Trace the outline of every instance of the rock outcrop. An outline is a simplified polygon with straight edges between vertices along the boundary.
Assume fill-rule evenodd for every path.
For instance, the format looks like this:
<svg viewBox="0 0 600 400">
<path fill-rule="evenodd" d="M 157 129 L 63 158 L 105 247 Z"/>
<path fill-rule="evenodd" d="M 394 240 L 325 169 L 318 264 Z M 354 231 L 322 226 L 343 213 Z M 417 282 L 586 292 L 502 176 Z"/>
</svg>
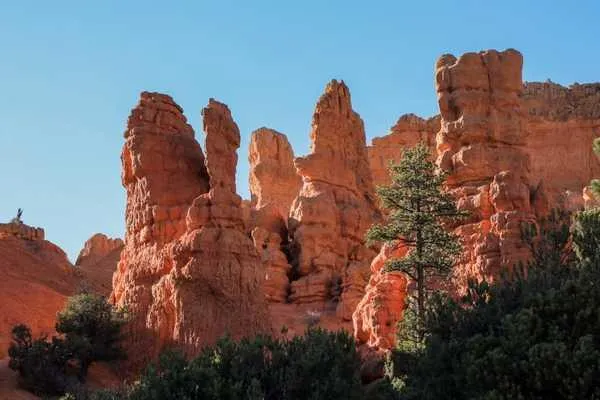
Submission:
<svg viewBox="0 0 600 400">
<path fill-rule="evenodd" d="M 2 297 L 0 304 L 0 360 L 7 355 L 7 350 L 11 340 L 11 328 L 20 322 L 30 326 L 35 336 L 43 333 L 54 334 L 56 313 L 62 309 L 68 296 L 72 295 L 77 289 L 79 280 L 64 251 L 54 244 L 43 239 L 43 229 L 33 228 L 21 223 L 2 224 L 3 232 L 11 232 L 0 236 L 0 290 Z"/>
<path fill-rule="evenodd" d="M 427 145 L 430 149 L 431 153 L 435 156 L 435 138 L 440 126 L 440 117 L 437 116 L 426 119 L 421 118 L 413 114 L 405 114 L 400 117 L 387 135 L 380 137 L 373 138 L 372 145 L 368 147 L 369 164 L 373 180 L 375 186 L 390 184 L 389 171 L 388 172 L 390 162 L 397 163 L 400 161 L 404 148 L 412 147 L 421 142 Z"/>
<path fill-rule="evenodd" d="M 336 303 L 338 316 L 349 321 L 356 305 L 362 296 L 369 276 L 369 264 L 375 253 L 364 246 L 364 234 L 373 221 L 378 218 L 371 175 L 369 170 L 363 123 L 358 114 L 352 110 L 350 94 L 346 84 L 334 80 L 327 85 L 325 92 L 318 101 L 313 117 L 311 136 L 311 154 L 305 157 L 296 158 L 295 165 L 303 181 L 302 187 L 292 206 L 289 225 L 292 242 L 293 266 L 297 279 L 292 281 L 290 300 L 295 304 L 306 303 L 315 304 L 317 309 L 329 302 Z"/>
<path fill-rule="evenodd" d="M 581 196 L 583 188 L 588 185 L 591 179 L 600 177 L 600 162 L 592 150 L 592 141 L 600 135 L 600 84 L 576 84 L 566 87 L 550 82 L 541 83 L 531 82 L 524 85 L 523 98 L 523 106 L 528 114 L 526 129 L 528 133 L 525 149 L 531 161 L 531 184 L 536 187 L 542 184 L 547 194 L 550 207 L 581 208 L 584 201 Z"/>
<path fill-rule="evenodd" d="M 436 87 L 441 117 L 441 128 L 437 136 L 438 164 L 449 173 L 447 186 L 457 199 L 459 209 L 470 212 L 470 216 L 456 231 L 463 241 L 463 254 L 454 271 L 459 288 L 465 286 L 467 278 L 494 279 L 504 267 L 510 268 L 528 257 L 528 250 L 521 240 L 521 223 L 535 221 L 535 207 L 543 193 L 530 185 L 530 163 L 528 155 L 524 148 L 527 136 L 525 114 L 520 102 L 523 89 L 521 76 L 522 56 L 516 50 L 496 51 L 492 50 L 479 53 L 466 53 L 457 59 L 451 55 L 443 55 L 436 63 Z"/>
<path fill-rule="evenodd" d="M 273 232 L 278 232 L 283 240 L 287 243 L 288 229 L 288 217 L 290 208 L 302 185 L 302 181 L 294 166 L 294 154 L 286 136 L 274 130 L 266 128 L 260 128 L 252 133 L 249 148 L 249 160 L 250 168 L 249 183 L 251 195 L 251 218 L 253 226 L 258 226 Z"/>
<path fill-rule="evenodd" d="M 120 238 L 112 239 L 101 233 L 97 233 L 85 242 L 84 246 L 80 252 L 75 264 L 81 272 L 83 277 L 83 284 L 87 289 L 99 294 L 106 296 L 110 295 L 112 288 L 112 277 L 117 267 L 124 244 Z"/>
<path fill-rule="evenodd" d="M 144 92 L 129 118 L 122 155 L 123 169 L 122 180 L 127 193 L 126 228 L 125 244 L 113 282 L 112 300 L 119 305 L 127 305 L 135 317 L 130 326 L 129 343 L 132 366 L 140 366 L 144 359 L 155 357 L 164 346 L 174 342 L 190 354 L 194 354 L 203 346 L 212 343 L 226 332 L 237 338 L 271 330 L 262 288 L 263 272 L 259 256 L 245 231 L 240 198 L 235 192 L 236 151 L 239 145 L 239 131 L 226 106 L 211 99 L 203 114 L 207 153 L 206 160 L 181 109 L 169 96 Z"/>
<path fill-rule="evenodd" d="M 45 239 L 45 234 L 43 229 L 41 228 L 29 226 L 20 222 L 12 222 L 8 223 L 0 223 L 0 239 L 9 237 L 13 237 L 25 240 L 34 241 L 41 241 Z"/>
</svg>

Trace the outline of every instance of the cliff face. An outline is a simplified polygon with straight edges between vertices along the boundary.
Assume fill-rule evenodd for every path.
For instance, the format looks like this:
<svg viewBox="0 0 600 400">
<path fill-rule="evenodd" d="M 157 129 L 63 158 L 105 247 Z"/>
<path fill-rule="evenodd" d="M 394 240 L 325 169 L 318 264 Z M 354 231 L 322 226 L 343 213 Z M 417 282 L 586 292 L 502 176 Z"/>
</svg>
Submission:
<svg viewBox="0 0 600 400">
<path fill-rule="evenodd" d="M 583 207 L 582 189 L 594 178 L 600 176 L 600 164 L 592 149 L 592 140 L 600 135 L 600 84 L 575 84 L 567 88 L 551 82 L 541 83 L 532 82 L 524 84 L 523 99 L 523 106 L 528 114 L 527 125 L 528 138 L 525 149 L 531 161 L 531 179 L 534 186 L 542 184 L 547 193 L 550 206 L 557 206 L 574 209 Z"/>
<path fill-rule="evenodd" d="M 206 160 L 180 107 L 168 96 L 154 93 L 142 93 L 140 101 L 129 117 L 122 155 L 123 169 L 122 180 L 127 193 L 126 230 L 125 244 L 113 283 L 112 300 L 119 305 L 127 305 L 135 317 L 131 324 L 130 351 L 134 364 L 155 356 L 167 344 L 175 342 L 189 353 L 196 353 L 201 346 L 211 343 L 227 331 L 237 337 L 270 331 L 265 302 L 260 289 L 262 285 L 259 257 L 251 241 L 244 232 L 240 198 L 235 193 L 234 173 L 237 160 L 236 150 L 239 145 L 239 132 L 226 106 L 212 100 L 203 112 L 207 154 Z"/>
</svg>

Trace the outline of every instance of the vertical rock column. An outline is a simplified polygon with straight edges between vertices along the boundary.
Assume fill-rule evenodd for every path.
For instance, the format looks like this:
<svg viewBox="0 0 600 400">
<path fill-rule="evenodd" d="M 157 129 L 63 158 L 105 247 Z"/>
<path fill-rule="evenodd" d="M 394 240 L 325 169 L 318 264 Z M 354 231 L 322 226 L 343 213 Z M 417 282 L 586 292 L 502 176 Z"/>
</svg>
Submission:
<svg viewBox="0 0 600 400">
<path fill-rule="evenodd" d="M 374 191 L 368 162 L 363 123 L 358 114 L 352 110 L 350 92 L 344 83 L 333 80 L 327 86 L 325 92 L 318 101 L 313 117 L 311 136 L 311 155 L 295 159 L 295 164 L 303 183 L 300 193 L 293 203 L 290 215 L 290 231 L 292 239 L 295 271 L 299 279 L 292 281 L 290 299 L 296 303 L 311 303 L 322 304 L 329 301 L 338 301 L 337 312 L 344 320 L 350 320 L 352 312 L 362 296 L 370 274 L 369 265 L 375 253 L 364 246 L 364 233 L 378 216 L 374 198 Z"/>
<path fill-rule="evenodd" d="M 456 196 L 459 208 L 470 212 L 470 218 L 455 230 L 463 241 L 463 253 L 455 271 L 458 285 L 463 288 L 468 277 L 494 279 L 503 268 L 511 268 L 520 261 L 526 260 L 529 254 L 521 239 L 521 223 L 536 221 L 531 202 L 536 200 L 529 183 L 529 158 L 523 148 L 527 134 L 521 105 L 522 83 L 521 73 L 523 60 L 521 54 L 514 50 L 498 51 L 490 50 L 479 53 L 466 53 L 457 59 L 451 55 L 442 55 L 437 62 L 435 75 L 438 100 L 441 116 L 441 128 L 437 136 L 438 164 L 449 173 L 448 188 Z"/>
<path fill-rule="evenodd" d="M 174 343 L 193 355 L 204 345 L 212 343 L 227 332 L 237 337 L 270 330 L 263 293 L 259 258 L 249 237 L 244 233 L 239 198 L 235 193 L 234 177 L 239 134 L 228 110 L 224 105 L 211 101 L 205 115 L 205 127 L 207 131 L 207 162 L 180 108 L 166 95 L 143 92 L 138 105 L 133 109 L 128 121 L 122 156 L 123 169 L 122 180 L 127 193 L 125 245 L 113 281 L 112 302 L 128 307 L 133 317 L 127 334 L 130 360 L 133 366 L 140 366 L 157 355 L 166 345 Z"/>
</svg>

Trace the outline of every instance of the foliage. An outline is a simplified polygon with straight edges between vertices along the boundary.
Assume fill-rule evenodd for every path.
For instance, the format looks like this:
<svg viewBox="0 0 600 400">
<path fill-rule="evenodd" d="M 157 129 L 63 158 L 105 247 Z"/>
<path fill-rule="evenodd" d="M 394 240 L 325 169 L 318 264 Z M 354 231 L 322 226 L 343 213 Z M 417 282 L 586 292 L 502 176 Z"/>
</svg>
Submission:
<svg viewBox="0 0 600 400">
<path fill-rule="evenodd" d="M 585 251 L 577 252 L 582 257 L 572 262 L 564 256 L 568 241 L 564 225 L 559 223 L 553 232 L 547 229 L 545 241 L 558 244 L 555 248 L 544 247 L 554 252 L 530 264 L 529 268 L 518 268 L 512 277 L 490 285 L 486 282 L 470 283 L 466 296 L 458 300 L 442 296 L 433 297 L 426 318 L 426 323 L 429 333 L 424 350 L 406 378 L 402 396 L 406 399 L 600 399 L 600 289 L 600 261 Z M 598 232 L 598 218 L 579 213 L 576 218 L 582 241 L 595 244 L 599 237 L 585 236 Z"/>
<path fill-rule="evenodd" d="M 91 363 L 97 361 L 109 361 L 123 359 L 125 354 L 120 345 L 121 335 L 121 330 L 126 321 L 124 310 L 114 308 L 104 297 L 89 293 L 82 293 L 69 298 L 65 308 L 57 315 L 56 331 L 64 335 L 67 345 L 74 353 L 80 368 L 80 376 L 84 378 Z"/>
<path fill-rule="evenodd" d="M 458 211 L 451 196 L 442 191 L 446 176 L 431 160 L 427 147 L 422 143 L 403 152 L 402 160 L 398 164 L 389 166 L 392 183 L 388 186 L 377 187 L 377 193 L 384 209 L 390 210 L 386 223 L 373 225 L 367 233 L 367 242 L 374 241 L 406 246 L 410 249 L 404 258 L 388 260 L 386 269 L 404 272 L 416 285 L 416 302 L 412 303 L 416 308 L 417 319 L 416 328 L 419 333 L 419 342 L 423 337 L 422 325 L 430 283 L 433 279 L 446 277 L 450 272 L 456 256 L 460 251 L 460 246 L 457 238 L 445 228 L 443 223 L 460 217 L 465 214 Z"/>
<path fill-rule="evenodd" d="M 592 191 L 596 197 L 600 197 L 600 180 L 596 179 L 591 180 L 591 187 Z M 600 157 L 600 138 L 595 138 L 593 142 L 593 147 L 592 145 L 593 150 L 596 155 L 596 156 Z"/>
<path fill-rule="evenodd" d="M 600 256 L 600 209 L 599 208 L 583 211 L 578 213 L 573 226 L 573 244 L 574 250 L 577 256 L 582 262 L 589 263 L 597 263 Z"/>
<path fill-rule="evenodd" d="M 54 395 L 63 393 L 72 383 L 72 379 L 68 378 L 67 363 L 72 354 L 61 339 L 53 338 L 49 342 L 45 336 L 33 340 L 30 328 L 25 325 L 21 324 L 13 327 L 12 332 L 12 338 L 13 342 L 10 346 L 8 351 L 10 358 L 9 367 L 19 373 L 19 383 L 25 389 L 37 395 L 47 394 Z"/>
<path fill-rule="evenodd" d="M 21 386 L 25 389 L 39 395 L 59 395 L 69 391 L 80 391 L 80 383 L 84 381 L 90 364 L 95 361 L 108 361 L 122 358 L 124 354 L 119 344 L 120 331 L 124 321 L 124 312 L 115 309 L 102 297 L 89 294 L 80 294 L 70 298 L 64 310 L 59 313 L 56 329 L 63 336 L 48 338 L 44 336 L 34 340 L 29 327 L 23 324 L 15 326 L 12 331 L 12 342 L 9 349 L 9 367 L 18 372 Z"/>
<path fill-rule="evenodd" d="M 215 346 L 205 348 L 200 355 L 188 362 L 181 353 L 171 351 L 163 354 L 158 364 L 150 367 L 137 383 L 131 387 L 129 393 L 121 398 L 130 400 L 177 399 L 189 400 L 194 399 L 257 399 L 274 400 L 295 399 L 364 399 L 365 395 L 359 374 L 360 362 L 353 339 L 345 332 L 332 333 L 317 329 L 309 329 L 305 335 L 288 340 L 279 340 L 264 335 L 236 342 L 227 337 L 221 339 Z M 378 399 L 389 389 L 384 382 L 376 387 L 370 387 L 370 398 Z"/>
</svg>

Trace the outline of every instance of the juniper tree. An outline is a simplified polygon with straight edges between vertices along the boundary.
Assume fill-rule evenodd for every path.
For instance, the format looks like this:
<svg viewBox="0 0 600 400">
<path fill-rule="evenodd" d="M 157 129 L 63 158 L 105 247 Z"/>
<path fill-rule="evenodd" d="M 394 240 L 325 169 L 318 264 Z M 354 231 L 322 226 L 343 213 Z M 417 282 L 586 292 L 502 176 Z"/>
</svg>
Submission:
<svg viewBox="0 0 600 400">
<path fill-rule="evenodd" d="M 459 240 L 444 226 L 444 222 L 461 217 L 464 213 L 457 210 L 455 203 L 451 196 L 442 190 L 447 175 L 431 161 L 429 152 L 426 146 L 421 143 L 413 148 L 405 150 L 399 163 L 390 165 L 391 185 L 377 187 L 377 193 L 383 208 L 389 211 L 386 222 L 372 226 L 367 233 L 368 243 L 379 242 L 405 246 L 409 249 L 404 257 L 389 259 L 386 264 L 386 271 L 402 271 L 414 284 L 414 294 L 409 294 L 416 302 L 417 341 L 421 342 L 425 333 L 420 329 L 423 325 L 428 289 L 433 279 L 447 277 L 460 250 Z"/>
</svg>

